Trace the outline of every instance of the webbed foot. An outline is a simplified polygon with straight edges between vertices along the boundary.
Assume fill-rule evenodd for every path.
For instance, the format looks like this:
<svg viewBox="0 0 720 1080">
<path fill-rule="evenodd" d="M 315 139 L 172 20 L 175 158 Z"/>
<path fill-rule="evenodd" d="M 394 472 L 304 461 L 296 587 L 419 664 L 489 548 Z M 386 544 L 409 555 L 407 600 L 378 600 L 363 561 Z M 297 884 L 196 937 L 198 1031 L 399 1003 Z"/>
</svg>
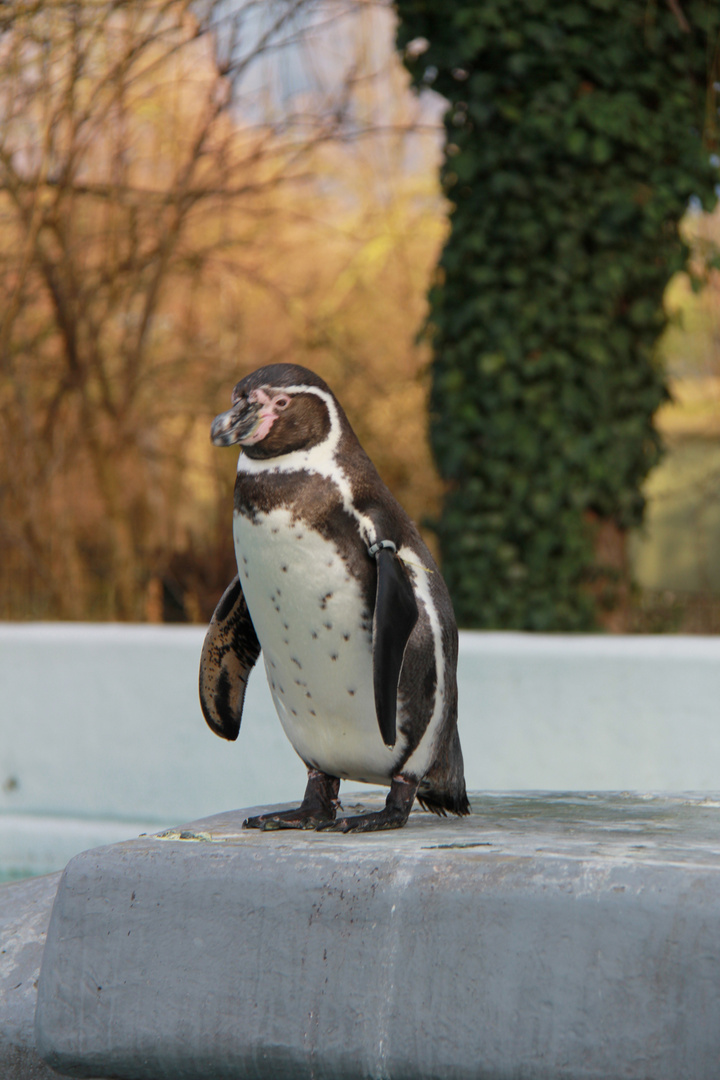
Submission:
<svg viewBox="0 0 720 1080">
<path fill-rule="evenodd" d="M 399 775 L 393 778 L 390 790 L 383 810 L 349 817 L 334 821 L 321 822 L 316 827 L 320 832 L 325 830 L 345 833 L 352 832 L 368 832 L 401 828 L 406 822 L 409 816 L 418 786 L 418 782 Z"/>
<path fill-rule="evenodd" d="M 334 821 L 334 816 L 325 816 L 311 811 L 301 805 L 297 809 L 250 817 L 243 822 L 243 828 L 253 828 L 268 831 L 283 829 L 314 829 L 326 822 L 330 824 Z"/>
<path fill-rule="evenodd" d="M 260 815 L 246 819 L 243 823 L 243 828 L 252 828 L 264 831 L 271 831 L 283 829 L 315 829 L 324 824 L 332 824 L 335 820 L 339 803 L 338 795 L 340 782 L 339 778 L 329 776 L 316 769 L 308 769 L 308 780 L 305 793 L 301 805 L 295 809 Z"/>
</svg>

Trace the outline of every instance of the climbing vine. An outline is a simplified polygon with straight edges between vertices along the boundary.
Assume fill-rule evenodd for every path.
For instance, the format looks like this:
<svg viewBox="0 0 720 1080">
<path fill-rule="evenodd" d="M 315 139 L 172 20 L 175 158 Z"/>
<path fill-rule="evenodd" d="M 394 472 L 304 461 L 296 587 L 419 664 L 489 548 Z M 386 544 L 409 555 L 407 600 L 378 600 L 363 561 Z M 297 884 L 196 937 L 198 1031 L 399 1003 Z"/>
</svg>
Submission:
<svg viewBox="0 0 720 1080">
<path fill-rule="evenodd" d="M 643 518 L 641 483 L 662 452 L 652 415 L 668 394 L 655 346 L 665 324 L 663 288 L 687 257 L 677 226 L 691 198 L 710 209 L 719 175 L 711 154 L 717 113 L 719 4 L 696 0 L 583 0 L 582 4 L 552 0 L 398 0 L 398 45 L 416 88 L 430 86 L 448 100 L 442 184 L 452 206 L 451 229 L 431 291 L 429 328 L 434 348 L 430 438 L 448 491 L 437 528 L 444 568 L 461 625 L 546 630 L 590 630 L 621 600 L 622 570 L 604 563 L 597 537 L 607 524 L 621 537 Z"/>
</svg>

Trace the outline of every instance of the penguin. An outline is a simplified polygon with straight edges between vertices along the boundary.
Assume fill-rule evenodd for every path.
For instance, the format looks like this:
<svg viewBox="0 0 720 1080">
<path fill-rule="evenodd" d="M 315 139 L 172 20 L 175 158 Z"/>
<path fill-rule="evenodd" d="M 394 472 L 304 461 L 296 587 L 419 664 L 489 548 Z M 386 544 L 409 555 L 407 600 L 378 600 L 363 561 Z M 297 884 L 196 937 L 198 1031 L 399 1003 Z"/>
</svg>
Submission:
<svg viewBox="0 0 720 1080">
<path fill-rule="evenodd" d="M 238 572 L 218 603 L 205 637 L 200 664 L 200 703 L 206 722 L 217 735 L 233 741 L 239 733 L 247 677 L 262 652 L 272 698 L 285 733 L 307 769 L 307 787 L 300 807 L 246 819 L 244 827 L 260 829 L 298 828 L 358 832 L 398 828 L 406 823 L 416 796 L 421 807 L 440 815 L 469 813 L 457 719 L 457 628 L 447 587 L 417 528 L 384 484 L 359 442 L 338 400 L 323 379 L 300 365 L 278 363 L 257 369 L 234 386 L 231 408 L 214 419 L 210 435 L 215 446 L 240 446 L 234 495 L 233 530 Z M 383 810 L 339 818 L 339 786 L 342 779 L 390 787 Z"/>
</svg>

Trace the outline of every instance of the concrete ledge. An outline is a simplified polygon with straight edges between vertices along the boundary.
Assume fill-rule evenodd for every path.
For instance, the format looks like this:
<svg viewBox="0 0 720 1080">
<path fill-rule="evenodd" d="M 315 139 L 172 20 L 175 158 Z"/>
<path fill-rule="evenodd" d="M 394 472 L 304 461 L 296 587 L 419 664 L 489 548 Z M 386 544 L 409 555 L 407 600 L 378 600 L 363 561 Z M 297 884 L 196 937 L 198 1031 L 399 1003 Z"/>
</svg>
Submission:
<svg viewBox="0 0 720 1080">
<path fill-rule="evenodd" d="M 717 1080 L 720 1057 L 720 797 L 698 796 L 504 795 L 474 798 L 472 818 L 446 822 L 415 812 L 404 831 L 363 836 L 241 832 L 242 813 L 221 814 L 170 833 L 84 853 L 71 861 L 61 879 L 43 958 L 36 1018 L 37 1046 L 50 1065 L 78 1078 L 105 1075 L 133 1080 L 221 1080 L 225 1078 L 443 1080 L 474 1078 L 679 1080 Z"/>
<path fill-rule="evenodd" d="M 3 873 L 15 879 L 51 873 L 62 869 L 73 856 L 85 849 L 119 842 L 136 837 L 142 833 L 157 832 L 159 827 L 157 822 L 112 819 L 72 818 L 56 815 L 0 813 L 0 884 Z"/>
<path fill-rule="evenodd" d="M 0 1075 L 3 1080 L 50 1080 L 57 1076 L 42 1060 L 35 1049 L 33 1026 L 42 953 L 53 903 L 61 874 L 0 886 Z"/>
</svg>

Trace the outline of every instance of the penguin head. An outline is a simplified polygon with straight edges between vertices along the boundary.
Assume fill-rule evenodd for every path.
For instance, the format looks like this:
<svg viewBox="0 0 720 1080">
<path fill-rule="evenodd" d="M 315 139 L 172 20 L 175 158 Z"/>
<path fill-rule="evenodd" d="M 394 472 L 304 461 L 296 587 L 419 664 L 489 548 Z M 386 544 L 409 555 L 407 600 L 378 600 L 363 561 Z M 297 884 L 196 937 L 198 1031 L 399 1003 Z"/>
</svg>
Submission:
<svg viewBox="0 0 720 1080">
<path fill-rule="evenodd" d="M 250 458 L 270 458 L 313 447 L 328 437 L 334 420 L 344 415 L 326 383 L 311 371 L 298 365 L 276 364 L 258 369 L 237 383 L 232 392 L 232 407 L 214 419 L 211 429 L 211 441 L 220 447 L 238 444 Z"/>
</svg>

